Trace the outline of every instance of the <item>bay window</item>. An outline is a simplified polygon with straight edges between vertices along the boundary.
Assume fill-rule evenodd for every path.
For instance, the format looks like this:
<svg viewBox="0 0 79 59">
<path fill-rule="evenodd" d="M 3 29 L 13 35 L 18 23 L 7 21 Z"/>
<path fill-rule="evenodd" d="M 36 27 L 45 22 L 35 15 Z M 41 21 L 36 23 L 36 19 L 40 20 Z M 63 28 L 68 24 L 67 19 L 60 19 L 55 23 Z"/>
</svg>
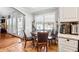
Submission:
<svg viewBox="0 0 79 59">
<path fill-rule="evenodd" d="M 50 13 L 39 15 L 35 15 L 35 19 L 36 31 L 47 31 L 52 32 L 50 31 L 54 30 L 55 26 L 55 21 L 56 23 L 55 19 L 55 15 L 56 17 L 55 12 L 51 13 Z"/>
</svg>

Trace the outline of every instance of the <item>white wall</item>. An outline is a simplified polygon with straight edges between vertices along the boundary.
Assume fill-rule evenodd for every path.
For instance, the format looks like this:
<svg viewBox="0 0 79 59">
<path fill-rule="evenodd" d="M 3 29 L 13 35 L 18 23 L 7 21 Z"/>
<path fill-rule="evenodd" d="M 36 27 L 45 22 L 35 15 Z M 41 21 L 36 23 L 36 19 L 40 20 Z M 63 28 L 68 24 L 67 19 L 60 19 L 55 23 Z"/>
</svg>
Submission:
<svg viewBox="0 0 79 59">
<path fill-rule="evenodd" d="M 32 32 L 32 22 L 33 18 L 31 14 L 26 14 L 25 19 L 25 31 L 28 37 L 29 36 L 31 35 L 30 32 Z"/>
</svg>

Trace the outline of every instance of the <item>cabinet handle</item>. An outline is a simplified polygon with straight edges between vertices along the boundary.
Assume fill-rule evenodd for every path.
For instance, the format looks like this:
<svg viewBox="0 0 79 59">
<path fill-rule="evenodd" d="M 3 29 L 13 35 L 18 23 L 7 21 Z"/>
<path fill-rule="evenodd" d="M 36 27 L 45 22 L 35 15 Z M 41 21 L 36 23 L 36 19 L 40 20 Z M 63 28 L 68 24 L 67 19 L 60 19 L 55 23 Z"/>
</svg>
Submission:
<svg viewBox="0 0 79 59">
<path fill-rule="evenodd" d="M 69 41 L 69 39 L 66 40 Z"/>
</svg>

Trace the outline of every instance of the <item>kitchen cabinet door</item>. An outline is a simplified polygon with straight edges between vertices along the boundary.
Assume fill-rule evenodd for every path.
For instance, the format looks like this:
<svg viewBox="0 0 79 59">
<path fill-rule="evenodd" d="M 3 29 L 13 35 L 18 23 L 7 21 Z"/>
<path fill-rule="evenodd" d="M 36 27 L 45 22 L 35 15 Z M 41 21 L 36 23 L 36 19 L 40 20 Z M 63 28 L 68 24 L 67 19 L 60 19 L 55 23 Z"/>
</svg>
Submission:
<svg viewBox="0 0 79 59">
<path fill-rule="evenodd" d="M 67 19 L 73 19 L 77 17 L 77 8 L 75 7 L 62 7 L 59 9 L 60 13 L 60 18 Z"/>
</svg>

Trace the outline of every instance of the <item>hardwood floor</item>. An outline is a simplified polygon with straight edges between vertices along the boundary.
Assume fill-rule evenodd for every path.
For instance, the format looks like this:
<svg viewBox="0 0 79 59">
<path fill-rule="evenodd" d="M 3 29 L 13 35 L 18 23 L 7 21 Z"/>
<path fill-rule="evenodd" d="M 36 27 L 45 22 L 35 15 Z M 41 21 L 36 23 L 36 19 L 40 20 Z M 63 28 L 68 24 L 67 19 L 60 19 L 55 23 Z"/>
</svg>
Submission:
<svg viewBox="0 0 79 59">
<path fill-rule="evenodd" d="M 32 46 L 32 42 L 27 42 L 26 48 L 24 50 L 24 42 L 21 42 L 21 39 L 8 34 L 0 34 L 0 52 L 37 52 L 36 48 Z M 58 45 L 54 44 L 50 45 L 48 48 L 48 52 L 57 52 L 58 50 Z"/>
</svg>

